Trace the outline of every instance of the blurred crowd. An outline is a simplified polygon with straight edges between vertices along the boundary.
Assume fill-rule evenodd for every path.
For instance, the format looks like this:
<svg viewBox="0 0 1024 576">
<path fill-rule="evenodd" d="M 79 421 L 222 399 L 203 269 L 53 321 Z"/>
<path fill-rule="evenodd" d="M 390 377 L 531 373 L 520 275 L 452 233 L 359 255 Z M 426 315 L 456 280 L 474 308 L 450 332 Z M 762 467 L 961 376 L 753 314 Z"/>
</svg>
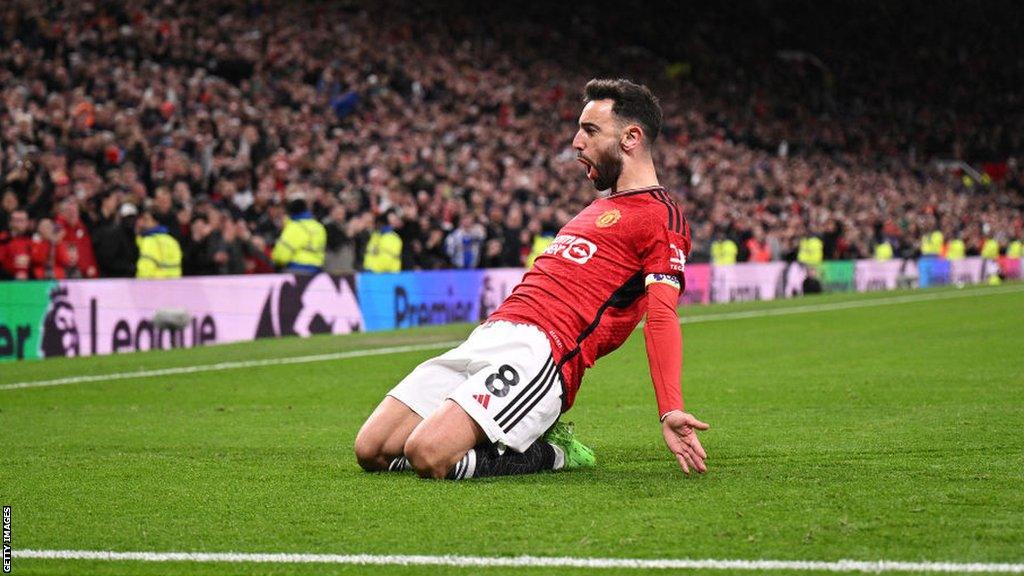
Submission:
<svg viewBox="0 0 1024 576">
<path fill-rule="evenodd" d="M 134 277 L 148 249 L 141 238 L 166 234 L 180 247 L 180 269 L 186 275 L 270 272 L 287 264 L 274 251 L 289 221 L 306 218 L 323 225 L 327 272 L 524 266 L 549 237 L 595 196 L 570 146 L 585 81 L 596 75 L 628 75 L 653 86 L 665 110 L 665 130 L 655 153 L 661 181 L 683 205 L 694 233 L 694 260 L 710 259 L 712 242 L 728 237 L 738 246 L 737 259 L 795 259 L 802 238 L 820 237 L 827 259 L 870 257 L 881 242 L 907 257 L 920 251 L 920 237 L 937 230 L 977 253 L 987 239 L 1006 247 L 1024 235 L 1024 168 L 1018 164 L 1022 134 L 1020 93 L 1005 76 L 991 71 L 1004 55 L 980 52 L 986 66 L 974 66 L 961 85 L 916 87 L 914 79 L 974 54 L 954 34 L 928 39 L 930 52 L 865 56 L 859 61 L 821 49 L 832 70 L 807 53 L 787 53 L 759 61 L 757 36 L 731 49 L 718 40 L 725 24 L 708 22 L 659 55 L 646 48 L 616 46 L 595 26 L 564 26 L 492 14 L 436 15 L 399 4 L 361 7 L 346 3 L 194 2 L 66 2 L 15 0 L 0 5 L 0 278 Z"/>
</svg>

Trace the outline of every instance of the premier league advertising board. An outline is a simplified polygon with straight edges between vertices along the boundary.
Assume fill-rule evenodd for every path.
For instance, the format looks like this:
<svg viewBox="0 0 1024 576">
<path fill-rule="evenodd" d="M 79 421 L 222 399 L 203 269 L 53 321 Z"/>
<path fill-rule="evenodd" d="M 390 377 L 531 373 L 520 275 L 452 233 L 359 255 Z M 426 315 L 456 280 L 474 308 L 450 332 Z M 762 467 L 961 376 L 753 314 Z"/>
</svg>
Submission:
<svg viewBox="0 0 1024 576">
<path fill-rule="evenodd" d="M 897 288 L 899 280 L 904 264 L 902 260 L 895 260 L 879 261 L 868 259 L 856 261 L 854 275 L 856 288 L 858 292 L 893 290 Z"/>
<path fill-rule="evenodd" d="M 462 322 L 477 323 L 487 318 L 515 288 L 526 271 L 520 268 L 365 274 L 344 277 L 291 275 L 227 276 L 153 280 L 116 279 L 57 281 L 0 282 L 0 361 L 120 353 L 145 350 L 190 347 L 274 337 L 345 333 Z M 1007 279 L 1021 277 L 1021 259 L 1001 258 L 998 263 L 974 257 L 952 262 L 934 257 L 920 260 L 866 261 L 827 263 L 823 270 L 827 291 L 860 291 L 891 290 L 903 285 L 931 286 L 949 283 L 966 284 L 982 282 L 1000 270 Z M 800 296 L 806 272 L 802 264 L 775 262 L 726 266 L 690 263 L 686 268 L 686 288 L 679 301 L 685 305 Z"/>
<path fill-rule="evenodd" d="M 60 282 L 5 283 L 0 288 L 4 297 L 0 306 L 0 360 L 98 355 L 157 349 L 192 347 L 289 335 L 340 334 L 364 330 L 352 277 L 280 275 L 203 277 L 166 280 L 80 280 Z"/>
<path fill-rule="evenodd" d="M 710 264 L 687 264 L 684 271 L 685 281 L 684 293 L 680 295 L 680 304 L 685 305 L 690 305 L 709 304 L 711 300 L 711 289 L 712 267 Z"/>
<path fill-rule="evenodd" d="M 783 262 L 740 264 L 714 267 L 712 278 L 712 300 L 717 303 L 722 302 L 767 300 L 773 300 L 782 288 L 783 280 L 783 274 L 788 264 Z"/>
<path fill-rule="evenodd" d="M 853 291 L 855 286 L 854 278 L 855 270 L 855 262 L 851 260 L 849 261 L 824 261 L 821 267 L 821 281 L 825 292 L 842 292 Z"/>
<path fill-rule="evenodd" d="M 1021 278 L 1022 264 L 1024 264 L 1024 259 L 1005 257 L 1001 257 L 998 261 L 999 272 L 1007 279 L 1011 279 L 1015 280 Z"/>
<path fill-rule="evenodd" d="M 919 287 L 924 288 L 949 284 L 950 268 L 950 261 L 940 258 L 931 256 L 927 256 L 922 258 L 918 261 L 919 283 Z"/>
<path fill-rule="evenodd" d="M 15 282 L 0 282 L 0 361 L 40 358 L 40 343 L 42 336 L 42 324 L 49 305 L 50 292 L 55 283 L 47 281 L 31 281 Z"/>
<path fill-rule="evenodd" d="M 973 284 L 980 283 L 983 277 L 984 261 L 981 257 L 968 257 L 962 259 L 949 261 L 949 282 L 955 284 Z"/>
<path fill-rule="evenodd" d="M 478 322 L 484 320 L 509 294 L 525 273 L 524 269 L 490 269 L 484 270 L 430 271 L 359 275 L 357 284 L 363 320 L 368 331 L 462 322 Z"/>
</svg>

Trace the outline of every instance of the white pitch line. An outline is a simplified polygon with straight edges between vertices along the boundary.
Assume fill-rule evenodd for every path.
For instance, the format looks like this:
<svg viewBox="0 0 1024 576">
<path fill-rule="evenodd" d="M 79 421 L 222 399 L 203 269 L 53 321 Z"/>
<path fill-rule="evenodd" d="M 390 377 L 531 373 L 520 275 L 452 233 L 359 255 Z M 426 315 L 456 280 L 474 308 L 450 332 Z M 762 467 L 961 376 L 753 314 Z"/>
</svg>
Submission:
<svg viewBox="0 0 1024 576">
<path fill-rule="evenodd" d="M 454 347 L 461 343 L 459 340 L 434 343 L 388 347 L 292 357 L 223 362 L 214 364 L 177 367 L 98 375 L 68 377 L 50 380 L 31 381 L 0 385 L 0 391 L 7 390 L 55 386 L 72 384 L 140 378 L 219 371 L 244 368 L 308 363 L 410 352 Z"/>
<path fill-rule="evenodd" d="M 676 570 L 821 571 L 843 573 L 877 573 L 900 572 L 925 573 L 997 573 L 1024 574 L 1024 564 L 996 563 L 913 562 L 881 560 L 873 561 L 840 560 L 834 561 L 712 559 L 632 559 L 522 556 L 514 557 L 459 556 L 453 555 L 403 555 L 268 553 L 143 552 L 123 552 L 68 550 L 20 550 L 12 552 L 14 558 L 65 560 L 165 562 L 306 564 L 413 566 L 552 568 L 617 569 L 641 570 L 660 569 Z"/>
<path fill-rule="evenodd" d="M 303 356 L 226 362 L 221 363 L 83 376 L 76 376 L 47 380 L 28 381 L 0 385 L 0 391 L 57 386 L 63 385 L 208 372 L 245 368 L 308 363 L 450 348 L 457 346 L 462 341 L 447 341 L 434 343 L 388 347 Z M 702 315 L 681 318 L 679 322 L 685 325 L 698 323 L 844 310 L 916 302 L 954 299 L 1024 292 L 1024 285 L 1002 287 L 984 288 L 960 292 L 945 292 L 929 294 L 920 294 L 844 302 Z"/>
<path fill-rule="evenodd" d="M 906 303 L 955 299 L 1024 292 L 1024 285 L 983 288 L 966 291 L 914 294 L 874 299 L 780 308 L 701 315 L 680 318 L 680 322 L 684 324 L 754 318 L 833 311 L 891 305 Z"/>
</svg>

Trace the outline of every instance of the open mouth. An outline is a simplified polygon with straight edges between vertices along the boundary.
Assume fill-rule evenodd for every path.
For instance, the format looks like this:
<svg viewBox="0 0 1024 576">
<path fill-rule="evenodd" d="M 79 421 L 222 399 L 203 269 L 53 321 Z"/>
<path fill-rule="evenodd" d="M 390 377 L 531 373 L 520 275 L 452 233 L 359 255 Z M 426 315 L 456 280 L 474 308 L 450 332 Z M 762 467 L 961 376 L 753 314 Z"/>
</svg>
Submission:
<svg viewBox="0 0 1024 576">
<path fill-rule="evenodd" d="M 592 181 L 595 180 L 598 175 L 598 171 L 585 157 L 581 156 L 577 156 L 578 161 L 585 166 L 586 170 L 586 175 L 588 179 Z"/>
</svg>

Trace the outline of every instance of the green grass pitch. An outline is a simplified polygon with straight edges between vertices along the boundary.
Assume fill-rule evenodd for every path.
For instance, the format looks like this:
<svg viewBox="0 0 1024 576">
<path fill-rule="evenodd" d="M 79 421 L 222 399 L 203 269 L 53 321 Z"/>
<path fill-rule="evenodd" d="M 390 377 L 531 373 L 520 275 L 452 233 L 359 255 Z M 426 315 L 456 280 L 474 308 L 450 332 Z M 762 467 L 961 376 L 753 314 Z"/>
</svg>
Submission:
<svg viewBox="0 0 1024 576">
<path fill-rule="evenodd" d="M 1024 290 L 978 288 L 929 292 L 944 299 L 698 323 L 684 327 L 684 391 L 688 409 L 713 426 L 701 437 L 710 457 L 708 475 L 686 479 L 663 446 L 640 331 L 588 373 L 575 407 L 567 416 L 600 459 L 595 470 L 454 483 L 423 481 L 410 474 L 365 474 L 355 464 L 350 447 L 360 424 L 390 387 L 434 351 L 19 390 L 0 390 L 0 503 L 12 506 L 13 548 L 85 550 L 579 556 L 583 557 L 1024 562 Z M 86 359 L 0 364 L 0 385 L 33 380 L 459 339 L 472 328 L 462 325 L 350 336 L 279 340 L 218 347 Z M 13 574 L 541 574 L 541 569 L 99 562 L 15 559 Z M 684 309 L 684 317 L 891 298 L 892 293 Z"/>
</svg>

